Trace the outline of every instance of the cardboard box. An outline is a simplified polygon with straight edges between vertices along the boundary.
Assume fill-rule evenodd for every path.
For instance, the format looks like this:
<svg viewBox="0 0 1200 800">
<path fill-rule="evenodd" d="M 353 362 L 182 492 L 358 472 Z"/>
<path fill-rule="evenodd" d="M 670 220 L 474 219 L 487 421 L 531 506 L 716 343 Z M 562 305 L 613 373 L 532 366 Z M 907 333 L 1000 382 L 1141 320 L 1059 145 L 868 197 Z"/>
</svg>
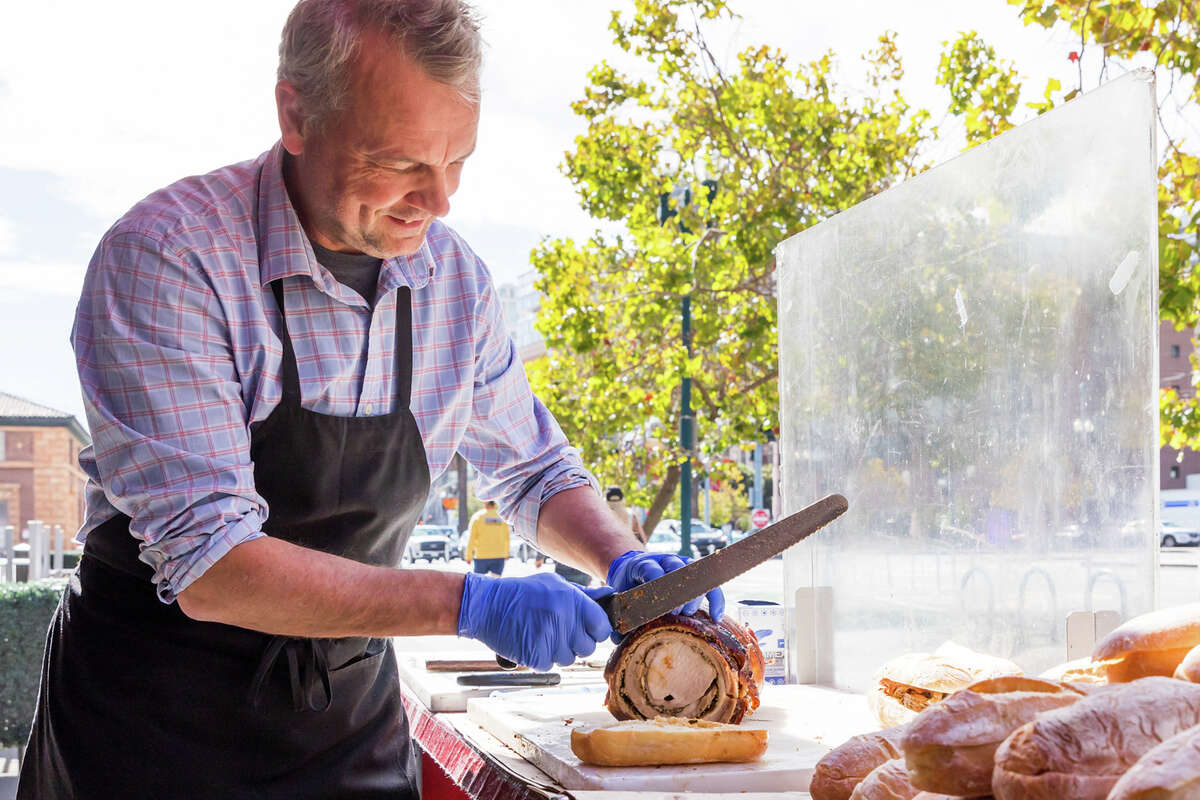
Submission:
<svg viewBox="0 0 1200 800">
<path fill-rule="evenodd" d="M 785 626 L 785 610 L 783 606 L 769 601 L 743 600 L 736 604 L 735 618 L 742 624 L 754 631 L 763 654 L 765 663 L 764 674 L 764 682 L 772 684 L 785 684 L 787 676 L 787 646 Z"/>
</svg>

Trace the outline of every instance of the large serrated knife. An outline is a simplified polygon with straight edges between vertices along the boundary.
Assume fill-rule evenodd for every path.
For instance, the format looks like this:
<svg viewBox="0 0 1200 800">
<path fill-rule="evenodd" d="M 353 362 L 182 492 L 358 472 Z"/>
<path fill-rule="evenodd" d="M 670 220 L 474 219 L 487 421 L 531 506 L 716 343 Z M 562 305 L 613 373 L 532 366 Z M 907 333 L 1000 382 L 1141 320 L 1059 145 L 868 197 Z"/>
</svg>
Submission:
<svg viewBox="0 0 1200 800">
<path fill-rule="evenodd" d="M 839 517 L 848 507 L 847 499 L 838 494 L 833 494 L 738 541 L 651 581 L 597 600 L 604 609 L 615 631 L 625 634 L 661 616 L 756 566 L 798 543 Z M 516 664 L 498 654 L 497 661 L 504 669 L 515 668 Z"/>
<path fill-rule="evenodd" d="M 627 633 L 743 573 L 803 540 L 835 519 L 847 510 L 848 502 L 842 495 L 833 494 L 738 541 L 651 581 L 600 599 L 598 603 L 604 608 L 614 629 L 621 634 Z"/>
</svg>

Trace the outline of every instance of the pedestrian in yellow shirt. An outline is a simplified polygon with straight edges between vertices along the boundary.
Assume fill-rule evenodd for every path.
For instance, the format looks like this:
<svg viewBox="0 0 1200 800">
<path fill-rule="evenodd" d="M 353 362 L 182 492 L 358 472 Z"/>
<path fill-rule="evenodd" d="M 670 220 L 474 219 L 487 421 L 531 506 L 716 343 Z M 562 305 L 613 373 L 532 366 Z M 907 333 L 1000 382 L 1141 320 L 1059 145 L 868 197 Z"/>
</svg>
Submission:
<svg viewBox="0 0 1200 800">
<path fill-rule="evenodd" d="M 509 556 L 509 526 L 499 514 L 496 501 L 485 501 L 485 508 L 473 515 L 470 522 L 468 542 L 464 554 L 464 559 L 468 564 L 474 562 L 474 573 L 493 573 L 498 576 L 502 575 L 506 561 Z"/>
</svg>

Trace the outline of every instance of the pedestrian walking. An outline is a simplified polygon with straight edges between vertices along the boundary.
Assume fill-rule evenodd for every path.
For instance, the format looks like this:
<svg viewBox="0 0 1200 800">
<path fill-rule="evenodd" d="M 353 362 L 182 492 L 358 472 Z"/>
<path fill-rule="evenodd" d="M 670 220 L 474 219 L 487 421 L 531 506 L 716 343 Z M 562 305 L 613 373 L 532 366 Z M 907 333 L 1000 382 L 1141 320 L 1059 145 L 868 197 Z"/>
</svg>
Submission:
<svg viewBox="0 0 1200 800">
<path fill-rule="evenodd" d="M 464 560 L 469 564 L 473 564 L 473 571 L 477 574 L 493 574 L 498 577 L 502 575 L 510 552 L 510 530 L 508 525 L 500 515 L 496 501 L 489 500 L 484 503 L 484 508 L 474 514 L 470 520 L 468 541 L 464 554 Z"/>
<path fill-rule="evenodd" d="M 617 486 L 609 486 L 605 493 L 605 498 L 610 510 L 619 523 L 628 527 L 634 537 L 644 545 L 648 539 L 635 511 L 628 508 L 625 502 L 623 490 Z"/>
</svg>

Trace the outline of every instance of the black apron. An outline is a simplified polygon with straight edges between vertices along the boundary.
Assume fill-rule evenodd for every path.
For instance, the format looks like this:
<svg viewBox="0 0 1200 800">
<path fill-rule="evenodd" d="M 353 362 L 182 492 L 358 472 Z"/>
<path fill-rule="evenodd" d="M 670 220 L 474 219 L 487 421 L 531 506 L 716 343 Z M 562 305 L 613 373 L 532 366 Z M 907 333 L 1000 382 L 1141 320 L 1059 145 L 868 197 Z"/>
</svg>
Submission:
<svg viewBox="0 0 1200 800">
<path fill-rule="evenodd" d="M 92 530 L 48 634 L 38 704 L 18 786 L 18 798 L 172 798 L 416 798 L 416 760 L 400 698 L 396 664 L 389 640 L 372 638 L 300 639 L 273 636 L 219 623 L 195 621 L 157 598 L 149 566 L 138 559 L 138 544 L 128 531 L 129 518 L 121 515 Z M 256 488 L 270 505 L 266 533 L 294 543 L 374 565 L 399 566 L 407 539 L 427 498 L 430 479 L 423 443 L 409 406 L 412 373 L 411 296 L 407 287 L 398 289 L 396 343 L 397 398 L 390 414 L 371 417 L 335 417 L 302 409 L 295 353 L 283 324 L 283 396 L 279 405 L 250 431 Z M 284 306 L 279 282 L 271 284 L 280 311 Z"/>
</svg>

